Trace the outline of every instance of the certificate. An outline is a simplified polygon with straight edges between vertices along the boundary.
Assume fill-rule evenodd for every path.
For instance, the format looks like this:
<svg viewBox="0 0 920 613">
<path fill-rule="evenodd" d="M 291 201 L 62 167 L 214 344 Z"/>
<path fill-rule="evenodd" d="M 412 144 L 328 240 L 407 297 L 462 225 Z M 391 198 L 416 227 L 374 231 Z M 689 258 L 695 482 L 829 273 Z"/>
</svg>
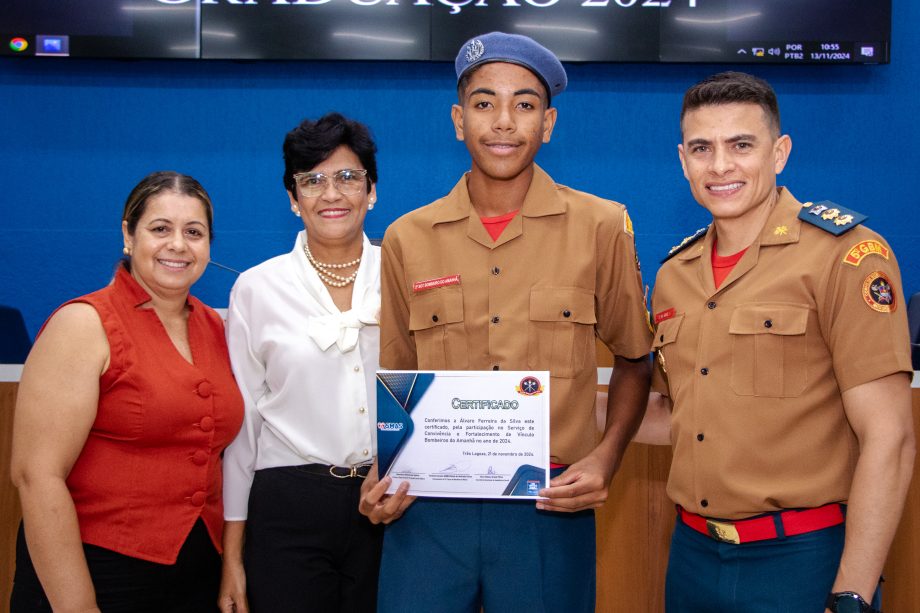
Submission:
<svg viewBox="0 0 920 613">
<path fill-rule="evenodd" d="M 377 441 L 379 474 L 392 476 L 391 494 L 403 480 L 410 484 L 409 494 L 419 496 L 473 498 L 536 498 L 540 489 L 549 483 L 549 371 L 378 371 L 377 376 Z"/>
</svg>

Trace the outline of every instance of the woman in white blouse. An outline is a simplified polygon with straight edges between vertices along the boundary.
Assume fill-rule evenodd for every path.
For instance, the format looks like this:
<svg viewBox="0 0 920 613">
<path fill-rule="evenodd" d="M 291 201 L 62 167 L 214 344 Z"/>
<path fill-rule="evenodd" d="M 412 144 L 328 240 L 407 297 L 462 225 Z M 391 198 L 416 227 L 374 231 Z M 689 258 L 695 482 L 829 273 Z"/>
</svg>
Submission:
<svg viewBox="0 0 920 613">
<path fill-rule="evenodd" d="M 375 373 L 378 367 L 380 286 L 379 248 L 369 243 L 362 225 L 376 198 L 376 147 L 366 126 L 333 112 L 315 121 L 305 120 L 287 135 L 284 144 L 285 182 L 292 213 L 304 222 L 292 251 L 243 272 L 232 289 L 228 320 L 228 342 L 233 370 L 245 400 L 244 428 L 224 454 L 224 503 L 226 524 L 220 607 L 224 612 L 374 612 L 382 530 L 358 513 L 359 488 L 375 456 Z"/>
</svg>

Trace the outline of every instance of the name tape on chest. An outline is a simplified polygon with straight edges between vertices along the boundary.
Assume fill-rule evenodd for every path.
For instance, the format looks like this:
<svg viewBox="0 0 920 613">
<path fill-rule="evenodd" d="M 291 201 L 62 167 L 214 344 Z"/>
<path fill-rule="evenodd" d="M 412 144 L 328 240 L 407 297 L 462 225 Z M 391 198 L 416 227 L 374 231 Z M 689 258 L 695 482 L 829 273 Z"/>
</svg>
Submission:
<svg viewBox="0 0 920 613">
<path fill-rule="evenodd" d="M 416 293 L 427 290 L 453 285 L 460 285 L 460 274 L 421 281 L 413 282 L 413 291 Z"/>
</svg>

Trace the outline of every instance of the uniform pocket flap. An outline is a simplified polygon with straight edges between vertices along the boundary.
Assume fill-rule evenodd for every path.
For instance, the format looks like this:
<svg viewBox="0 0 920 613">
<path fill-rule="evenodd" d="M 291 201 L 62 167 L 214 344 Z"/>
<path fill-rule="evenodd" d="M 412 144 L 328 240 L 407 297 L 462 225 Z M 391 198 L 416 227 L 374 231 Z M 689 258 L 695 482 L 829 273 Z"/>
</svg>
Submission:
<svg viewBox="0 0 920 613">
<path fill-rule="evenodd" d="M 763 334 L 786 335 L 801 335 L 806 333 L 809 311 L 809 307 L 805 305 L 782 303 L 759 303 L 739 305 L 732 314 L 729 330 L 730 334 Z"/>
<path fill-rule="evenodd" d="M 561 322 L 569 322 L 583 324 L 596 324 L 596 318 L 593 292 L 585 289 L 573 287 L 540 287 L 531 289 L 529 311 L 530 321 Z"/>
<path fill-rule="evenodd" d="M 677 338 L 678 332 L 685 314 L 680 314 L 660 322 L 657 327 L 651 348 L 653 351 L 658 349 L 663 346 L 673 343 Z"/>
<path fill-rule="evenodd" d="M 446 324 L 463 322 L 463 293 L 458 287 L 434 289 L 410 297 L 409 306 L 410 313 L 409 320 L 409 328 L 414 331 L 427 329 Z"/>
</svg>

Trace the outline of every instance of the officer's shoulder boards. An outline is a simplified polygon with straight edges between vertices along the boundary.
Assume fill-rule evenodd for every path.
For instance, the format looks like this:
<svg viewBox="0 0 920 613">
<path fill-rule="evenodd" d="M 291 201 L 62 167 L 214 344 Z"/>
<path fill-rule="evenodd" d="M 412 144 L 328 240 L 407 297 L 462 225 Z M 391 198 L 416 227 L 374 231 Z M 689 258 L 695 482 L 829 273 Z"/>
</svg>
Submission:
<svg viewBox="0 0 920 613">
<path fill-rule="evenodd" d="M 868 216 L 846 208 L 831 201 L 823 201 L 816 203 L 807 202 L 803 204 L 798 216 L 799 219 L 837 236 L 841 235 L 865 221 Z"/>
<path fill-rule="evenodd" d="M 699 229 L 693 234 L 684 238 L 679 244 L 671 248 L 666 257 L 661 261 L 662 265 L 664 263 L 704 236 L 708 230 L 708 226 Z"/>
</svg>

